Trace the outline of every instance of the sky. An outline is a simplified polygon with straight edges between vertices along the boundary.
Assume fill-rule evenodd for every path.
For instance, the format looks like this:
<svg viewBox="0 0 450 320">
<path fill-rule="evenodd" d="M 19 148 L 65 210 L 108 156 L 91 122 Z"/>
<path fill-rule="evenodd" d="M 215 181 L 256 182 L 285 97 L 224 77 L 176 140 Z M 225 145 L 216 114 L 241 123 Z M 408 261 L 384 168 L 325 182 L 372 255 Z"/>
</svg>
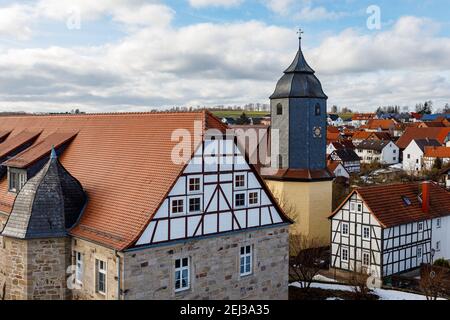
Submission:
<svg viewBox="0 0 450 320">
<path fill-rule="evenodd" d="M 315 70 L 329 99 L 327 104 L 350 108 L 356 111 L 371 111 L 380 106 L 394 105 L 409 106 L 412 112 L 416 103 L 432 100 L 436 110 L 450 102 L 450 25 L 448 0 L 371 0 L 95 0 L 56 0 L 16 1 L 0 0 L 0 111 L 61 112 L 77 108 L 87 112 L 139 111 L 176 106 L 194 106 L 239 105 L 250 103 L 268 103 L 277 81 L 293 59 L 298 48 L 297 29 L 303 29 L 303 51 L 308 62 Z"/>
</svg>

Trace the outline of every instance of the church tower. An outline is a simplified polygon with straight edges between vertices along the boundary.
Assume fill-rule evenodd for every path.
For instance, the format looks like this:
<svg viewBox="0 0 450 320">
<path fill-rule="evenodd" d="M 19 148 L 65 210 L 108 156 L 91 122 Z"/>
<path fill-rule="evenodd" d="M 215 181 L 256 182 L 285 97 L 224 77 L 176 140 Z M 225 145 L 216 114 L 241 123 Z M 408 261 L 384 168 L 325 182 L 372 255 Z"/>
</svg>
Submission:
<svg viewBox="0 0 450 320">
<path fill-rule="evenodd" d="M 329 242 L 330 227 L 327 217 L 331 214 L 332 206 L 332 181 L 334 177 L 328 170 L 326 165 L 327 97 L 318 78 L 315 76 L 315 72 L 306 61 L 301 48 L 301 32 L 300 30 L 299 49 L 293 62 L 286 70 L 276 86 L 275 91 L 270 98 L 271 102 L 271 150 L 272 167 L 279 170 L 276 174 L 265 177 L 267 183 L 275 195 L 282 201 L 282 205 L 289 207 L 291 212 L 287 212 L 295 222 L 291 230 L 292 234 L 299 234 Z"/>
</svg>

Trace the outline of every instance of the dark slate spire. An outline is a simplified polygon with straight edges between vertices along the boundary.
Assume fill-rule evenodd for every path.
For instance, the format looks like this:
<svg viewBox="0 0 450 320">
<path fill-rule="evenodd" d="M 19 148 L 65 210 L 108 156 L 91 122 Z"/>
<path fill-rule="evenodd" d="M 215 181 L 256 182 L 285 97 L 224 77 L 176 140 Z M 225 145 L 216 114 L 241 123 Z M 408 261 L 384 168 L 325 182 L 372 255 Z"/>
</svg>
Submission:
<svg viewBox="0 0 450 320">
<path fill-rule="evenodd" d="M 278 82 L 275 91 L 271 97 L 271 99 L 294 98 L 315 98 L 326 99 L 328 98 L 323 91 L 321 84 L 317 77 L 314 74 L 315 72 L 307 63 L 302 51 L 301 44 L 301 35 L 303 32 L 300 28 L 299 35 L 299 49 L 294 60 L 288 68 L 284 71 L 284 75 Z"/>
<path fill-rule="evenodd" d="M 45 238 L 50 238 L 63 237 L 67 235 L 67 231 L 73 227 L 79 219 L 87 200 L 87 197 L 81 185 L 62 165 L 57 158 L 54 148 L 51 153 L 50 159 L 40 172 L 28 181 L 17 196 L 11 213 L 4 229 L 1 235 L 22 239 Z"/>
</svg>

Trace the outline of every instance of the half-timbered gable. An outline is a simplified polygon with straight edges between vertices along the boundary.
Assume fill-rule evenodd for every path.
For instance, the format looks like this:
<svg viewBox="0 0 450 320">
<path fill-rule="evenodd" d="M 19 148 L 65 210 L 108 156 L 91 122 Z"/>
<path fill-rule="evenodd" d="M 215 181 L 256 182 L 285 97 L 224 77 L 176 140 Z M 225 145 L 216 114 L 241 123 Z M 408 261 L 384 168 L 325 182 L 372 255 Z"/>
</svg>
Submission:
<svg viewBox="0 0 450 320">
<path fill-rule="evenodd" d="M 385 277 L 417 268 L 423 263 L 429 263 L 438 258 L 449 259 L 447 235 L 449 231 L 446 223 L 450 213 L 450 194 L 444 189 L 433 183 L 426 182 L 421 184 L 415 183 L 359 188 L 352 192 L 330 218 L 332 222 L 332 259 L 331 264 L 333 268 L 351 271 L 360 271 L 364 268 L 373 275 L 380 277 Z"/>
<path fill-rule="evenodd" d="M 355 191 L 347 201 L 335 215 L 332 220 L 332 246 L 332 258 L 331 263 L 334 268 L 347 270 L 358 271 L 366 270 L 374 274 L 381 275 L 381 268 L 382 228 L 376 218 L 369 210 L 360 196 Z"/>
<path fill-rule="evenodd" d="M 270 196 L 264 184 L 252 167 L 248 164 L 245 156 L 237 146 L 232 136 L 224 139 L 206 140 L 198 149 L 181 174 L 144 232 L 136 244 L 137 246 L 210 235 L 253 228 L 265 227 L 282 223 L 286 221 L 282 216 L 274 201 Z"/>
</svg>

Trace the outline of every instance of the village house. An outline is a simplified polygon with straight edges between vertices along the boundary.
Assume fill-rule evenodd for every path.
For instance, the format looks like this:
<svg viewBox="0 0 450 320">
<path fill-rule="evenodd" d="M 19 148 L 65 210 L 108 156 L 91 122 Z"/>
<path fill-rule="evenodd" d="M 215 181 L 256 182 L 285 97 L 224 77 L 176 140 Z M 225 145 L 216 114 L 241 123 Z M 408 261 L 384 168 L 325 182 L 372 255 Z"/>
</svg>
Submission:
<svg viewBox="0 0 450 320">
<path fill-rule="evenodd" d="M 224 124 L 210 113 L 209 112 L 104 114 L 0 117 L 0 133 L 8 137 L 0 144 L 1 175 L 0 186 L 0 294 L 6 299 L 288 299 L 288 228 L 291 222 L 285 215 L 245 154 L 236 144 L 234 135 L 229 135 Z M 69 267 L 73 274 L 66 274 Z"/>
<path fill-rule="evenodd" d="M 342 203 L 330 217 L 332 223 L 331 268 L 340 271 L 347 271 L 366 272 L 378 278 L 384 278 L 418 268 L 423 263 L 431 263 L 439 258 L 450 259 L 450 193 L 436 184 L 427 182 L 423 183 L 411 183 L 359 188 L 354 190 Z"/>
<path fill-rule="evenodd" d="M 450 147 L 442 146 L 425 146 L 423 158 L 424 167 L 428 170 L 430 170 L 437 165 L 437 169 L 441 169 L 442 167 L 447 165 L 450 161 Z"/>
<path fill-rule="evenodd" d="M 348 179 L 350 178 L 350 174 L 340 162 L 336 161 L 329 161 L 328 166 L 327 166 L 329 171 L 333 173 L 335 177 L 342 177 L 346 179 Z"/>
<path fill-rule="evenodd" d="M 350 140 L 342 140 L 339 142 L 332 142 L 328 144 L 326 154 L 329 155 L 332 153 L 336 150 L 341 149 L 350 149 L 354 150 L 355 148 L 352 141 Z"/>
<path fill-rule="evenodd" d="M 360 158 L 362 163 L 366 163 L 367 164 L 376 162 L 382 164 L 390 165 L 395 164 L 399 162 L 399 148 L 391 141 L 381 140 L 365 140 L 356 146 L 355 150 L 357 154 Z"/>
<path fill-rule="evenodd" d="M 367 124 L 365 130 L 369 132 L 387 132 L 393 136 L 395 128 L 398 123 L 398 122 L 392 119 L 371 119 Z"/>
<path fill-rule="evenodd" d="M 344 123 L 343 119 L 337 114 L 328 114 L 327 120 L 328 126 L 341 127 Z"/>
<path fill-rule="evenodd" d="M 334 151 L 330 154 L 328 158 L 332 161 L 341 163 L 348 173 L 352 174 L 355 173 L 359 173 L 361 170 L 361 163 L 360 158 L 356 153 L 354 150 L 345 148 L 347 149 L 338 149 Z"/>
<path fill-rule="evenodd" d="M 407 127 L 404 133 L 398 140 L 396 143 L 402 152 L 410 144 L 412 140 L 422 139 L 437 140 L 441 145 L 445 145 L 446 142 L 449 141 L 450 128 L 439 127 L 425 128 L 411 127 Z"/>
<path fill-rule="evenodd" d="M 352 125 L 356 126 L 354 127 L 359 127 L 363 125 L 366 125 L 370 120 L 377 119 L 377 115 L 374 113 L 356 113 L 352 115 Z"/>
<path fill-rule="evenodd" d="M 425 169 L 425 165 L 423 159 L 426 146 L 433 146 L 437 147 L 442 145 L 439 141 L 432 139 L 414 139 L 410 143 L 403 152 L 403 169 L 408 172 L 416 174 L 421 172 Z"/>
</svg>

